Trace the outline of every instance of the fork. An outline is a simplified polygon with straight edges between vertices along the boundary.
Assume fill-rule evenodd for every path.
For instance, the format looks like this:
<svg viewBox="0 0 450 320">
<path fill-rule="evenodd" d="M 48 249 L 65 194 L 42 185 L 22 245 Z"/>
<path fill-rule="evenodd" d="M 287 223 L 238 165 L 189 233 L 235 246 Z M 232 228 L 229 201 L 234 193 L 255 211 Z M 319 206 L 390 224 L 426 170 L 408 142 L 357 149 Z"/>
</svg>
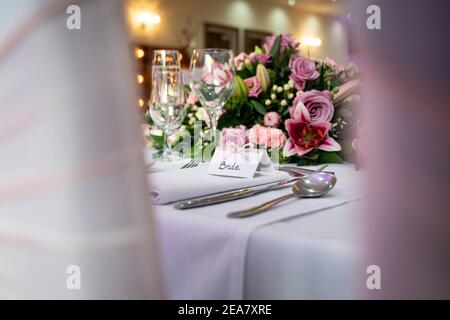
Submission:
<svg viewBox="0 0 450 320">
<path fill-rule="evenodd" d="M 183 169 L 197 167 L 199 165 L 200 161 L 198 160 L 191 159 L 188 163 L 185 164 L 180 168 Z"/>
</svg>

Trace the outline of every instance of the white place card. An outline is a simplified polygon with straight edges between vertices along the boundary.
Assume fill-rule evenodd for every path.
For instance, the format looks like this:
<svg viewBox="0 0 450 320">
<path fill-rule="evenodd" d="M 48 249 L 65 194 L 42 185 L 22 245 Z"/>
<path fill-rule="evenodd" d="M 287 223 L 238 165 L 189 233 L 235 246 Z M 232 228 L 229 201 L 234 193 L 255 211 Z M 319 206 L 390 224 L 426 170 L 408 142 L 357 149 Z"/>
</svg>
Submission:
<svg viewBox="0 0 450 320">
<path fill-rule="evenodd" d="M 225 150 L 220 148 L 217 148 L 211 161 L 207 171 L 208 174 L 215 175 L 238 177 L 249 178 L 253 177 L 257 171 L 262 172 L 268 172 L 273 171 L 272 163 L 266 151 L 267 150 L 255 149 L 248 149 L 244 151 Z"/>
</svg>

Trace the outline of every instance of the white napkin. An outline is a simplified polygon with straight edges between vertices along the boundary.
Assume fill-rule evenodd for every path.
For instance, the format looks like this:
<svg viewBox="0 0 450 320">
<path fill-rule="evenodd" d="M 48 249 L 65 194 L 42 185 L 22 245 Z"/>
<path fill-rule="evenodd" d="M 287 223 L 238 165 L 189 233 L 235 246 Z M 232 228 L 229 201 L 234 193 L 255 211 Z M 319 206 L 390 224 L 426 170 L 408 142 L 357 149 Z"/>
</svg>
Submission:
<svg viewBox="0 0 450 320">
<path fill-rule="evenodd" d="M 148 175 L 150 185 L 151 185 L 150 191 L 156 204 L 165 204 L 191 198 L 205 196 L 212 194 L 228 191 L 234 189 L 244 188 L 263 184 L 283 179 L 289 176 L 286 172 L 276 171 L 269 173 L 256 173 L 255 178 L 241 178 L 209 175 L 206 173 L 207 169 L 207 163 L 194 168 L 182 169 L 153 173 Z"/>
</svg>

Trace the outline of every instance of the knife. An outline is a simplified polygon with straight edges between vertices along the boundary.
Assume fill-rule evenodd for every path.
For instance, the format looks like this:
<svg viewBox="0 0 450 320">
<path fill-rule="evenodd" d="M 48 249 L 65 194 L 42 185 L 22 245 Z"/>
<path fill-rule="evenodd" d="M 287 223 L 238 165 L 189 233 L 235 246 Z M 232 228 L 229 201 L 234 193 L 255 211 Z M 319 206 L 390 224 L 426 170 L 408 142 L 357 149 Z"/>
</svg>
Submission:
<svg viewBox="0 0 450 320">
<path fill-rule="evenodd" d="M 329 165 L 326 164 L 315 170 L 307 169 L 292 166 L 288 167 L 280 167 L 278 170 L 285 168 L 281 171 L 290 171 L 289 173 L 298 177 L 293 178 L 288 178 L 273 182 L 264 184 L 259 186 L 244 188 L 211 196 L 202 197 L 183 201 L 174 205 L 175 208 L 181 210 L 211 205 L 244 198 L 268 191 L 275 189 L 279 187 L 298 180 L 301 177 L 313 172 L 321 171 Z"/>
<path fill-rule="evenodd" d="M 264 192 L 272 190 L 284 185 L 297 181 L 300 177 L 290 178 L 284 179 L 269 183 L 254 187 L 244 188 L 238 190 L 225 193 L 214 196 L 211 196 L 193 199 L 180 202 L 174 205 L 175 208 L 181 210 L 188 209 L 205 206 L 209 205 L 216 204 L 228 201 L 240 199 L 258 194 Z"/>
</svg>

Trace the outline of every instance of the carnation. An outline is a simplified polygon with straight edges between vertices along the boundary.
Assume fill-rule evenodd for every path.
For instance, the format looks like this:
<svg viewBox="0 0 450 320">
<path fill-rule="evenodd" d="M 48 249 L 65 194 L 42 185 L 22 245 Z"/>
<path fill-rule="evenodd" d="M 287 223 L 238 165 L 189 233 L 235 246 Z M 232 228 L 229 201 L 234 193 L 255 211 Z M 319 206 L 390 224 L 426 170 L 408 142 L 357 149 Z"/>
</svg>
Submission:
<svg viewBox="0 0 450 320">
<path fill-rule="evenodd" d="M 249 142 L 256 145 L 263 145 L 270 148 L 279 148 L 283 147 L 286 141 L 286 138 L 282 130 L 275 128 L 265 127 L 258 124 L 252 127 L 248 132 Z"/>
<path fill-rule="evenodd" d="M 254 53 L 254 52 L 249 55 L 249 59 L 252 63 L 256 63 L 257 62 L 261 64 L 266 65 L 269 63 L 270 59 L 270 55 L 267 53 Z"/>
<path fill-rule="evenodd" d="M 336 73 L 339 74 L 343 72 L 344 71 L 344 67 L 341 67 L 343 66 L 337 64 L 334 60 L 328 57 L 325 57 L 323 61 L 324 64 L 335 70 Z"/>
<path fill-rule="evenodd" d="M 268 127 L 278 127 L 278 126 L 281 122 L 281 117 L 277 112 L 273 112 L 273 111 L 265 114 L 264 119 L 264 125 Z"/>
<path fill-rule="evenodd" d="M 294 40 L 291 34 L 285 34 L 281 36 L 281 39 L 280 48 L 283 49 L 290 47 L 296 50 L 300 44 L 300 43 Z M 266 38 L 266 40 L 263 46 L 267 54 L 268 53 L 269 53 L 274 44 L 277 37 L 278 36 L 274 35 Z"/>
<path fill-rule="evenodd" d="M 245 145 L 246 141 L 246 130 L 245 126 L 238 126 L 240 127 L 232 128 L 225 128 L 221 130 L 219 142 L 219 147 L 224 148 L 233 148 L 242 147 Z"/>
</svg>

